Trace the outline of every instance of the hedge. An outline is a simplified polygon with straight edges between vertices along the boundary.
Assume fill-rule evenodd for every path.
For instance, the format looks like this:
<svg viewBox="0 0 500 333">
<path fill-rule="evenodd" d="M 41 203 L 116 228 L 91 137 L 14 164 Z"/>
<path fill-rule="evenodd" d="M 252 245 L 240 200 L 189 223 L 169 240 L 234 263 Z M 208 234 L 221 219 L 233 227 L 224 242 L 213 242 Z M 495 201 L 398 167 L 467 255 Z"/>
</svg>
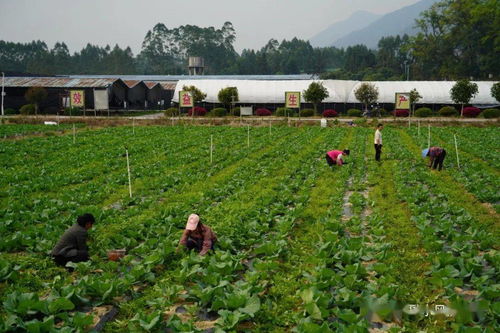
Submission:
<svg viewBox="0 0 500 333">
<path fill-rule="evenodd" d="M 481 112 L 481 109 L 480 109 L 476 107 L 465 107 L 463 110 L 463 115 L 464 117 L 473 118 L 477 117 Z"/>
<path fill-rule="evenodd" d="M 33 104 L 26 104 L 21 107 L 19 111 L 21 112 L 19 113 L 25 115 L 34 114 L 35 112 L 35 105 Z"/>
<path fill-rule="evenodd" d="M 196 106 L 193 108 L 189 108 L 188 112 L 188 116 L 192 116 L 193 114 L 193 110 L 194 108 L 194 115 L 197 116 L 205 116 L 207 112 L 208 111 L 204 108 L 199 106 Z"/>
<path fill-rule="evenodd" d="M 177 116 L 179 113 L 179 109 L 174 107 L 170 107 L 172 108 L 168 108 L 164 113 L 166 117 L 168 117 Z"/>
<path fill-rule="evenodd" d="M 227 110 L 224 108 L 215 108 L 211 110 L 210 115 L 214 117 L 223 117 L 227 115 Z"/>
<path fill-rule="evenodd" d="M 326 117 L 328 118 L 333 117 L 337 117 L 338 115 L 338 113 L 334 110 L 332 109 L 328 109 L 324 111 L 322 115 L 324 116 L 322 117 Z"/>
<path fill-rule="evenodd" d="M 294 112 L 294 110 L 288 108 L 282 107 L 278 107 L 276 110 L 275 115 L 278 116 L 285 116 L 292 115 Z"/>
<path fill-rule="evenodd" d="M 393 115 L 396 117 L 408 117 L 409 115 L 409 111 L 407 110 L 402 110 L 398 109 L 393 111 Z"/>
<path fill-rule="evenodd" d="M 446 106 L 444 107 L 443 107 L 438 111 L 439 115 L 445 117 L 449 117 L 458 116 L 459 114 L 457 110 L 454 107 L 450 106 Z"/>
<path fill-rule="evenodd" d="M 5 115 L 11 115 L 18 114 L 18 111 L 14 110 L 16 109 L 10 108 L 6 108 L 4 109 Z"/>
<path fill-rule="evenodd" d="M 309 117 L 314 116 L 314 112 L 315 113 L 313 109 L 304 109 L 300 111 L 300 116 L 305 117 Z"/>
<path fill-rule="evenodd" d="M 416 110 L 414 115 L 417 117 L 431 117 L 433 113 L 433 111 L 429 108 L 425 107 L 421 107 Z"/>
<path fill-rule="evenodd" d="M 261 108 L 257 109 L 255 113 L 256 113 L 257 116 L 271 116 L 272 114 L 273 113 L 269 110 L 265 108 Z"/>
<path fill-rule="evenodd" d="M 362 115 L 362 111 L 358 109 L 350 109 L 347 111 L 347 115 L 351 117 L 361 117 Z"/>
<path fill-rule="evenodd" d="M 500 111 L 499 109 L 489 108 L 491 109 L 486 109 L 481 113 L 482 117 L 489 119 L 494 118 L 499 118 L 500 116 Z"/>
</svg>

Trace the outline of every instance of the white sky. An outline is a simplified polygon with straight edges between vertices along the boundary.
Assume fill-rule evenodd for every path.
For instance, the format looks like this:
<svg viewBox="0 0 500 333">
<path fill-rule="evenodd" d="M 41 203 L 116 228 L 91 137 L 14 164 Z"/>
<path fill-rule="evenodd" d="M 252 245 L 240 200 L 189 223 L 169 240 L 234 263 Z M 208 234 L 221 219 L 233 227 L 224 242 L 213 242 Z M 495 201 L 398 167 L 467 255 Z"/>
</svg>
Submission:
<svg viewBox="0 0 500 333">
<path fill-rule="evenodd" d="M 239 52 L 244 48 L 259 49 L 266 44 L 269 39 L 274 38 L 280 40 L 293 38 L 308 39 L 335 22 L 347 19 L 354 11 L 363 10 L 383 14 L 417 2 L 417 0 L 235 0 L 63 0 L 0 0 L 0 40 L 23 42 L 34 40 L 43 40 L 51 48 L 56 41 L 65 41 L 71 52 L 78 51 L 89 42 L 103 46 L 118 44 L 122 47 L 130 46 L 135 54 L 139 53 L 145 33 L 160 21 L 170 28 L 186 24 L 198 25 L 202 27 L 213 26 L 219 29 L 226 20 L 232 22 L 236 31 L 235 49 Z"/>
</svg>

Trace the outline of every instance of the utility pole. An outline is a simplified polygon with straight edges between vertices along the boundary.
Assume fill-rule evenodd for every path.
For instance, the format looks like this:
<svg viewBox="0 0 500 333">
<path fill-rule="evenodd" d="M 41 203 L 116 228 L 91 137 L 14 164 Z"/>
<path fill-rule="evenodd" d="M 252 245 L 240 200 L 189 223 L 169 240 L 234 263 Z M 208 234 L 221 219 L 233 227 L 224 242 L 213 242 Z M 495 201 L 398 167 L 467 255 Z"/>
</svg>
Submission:
<svg viewBox="0 0 500 333">
<path fill-rule="evenodd" d="M 5 93 L 4 89 L 5 85 L 5 74 L 6 73 L 2 72 L 2 83 L 1 100 L 1 112 L 2 118 L 5 114 L 4 113 L 4 99 Z"/>
</svg>

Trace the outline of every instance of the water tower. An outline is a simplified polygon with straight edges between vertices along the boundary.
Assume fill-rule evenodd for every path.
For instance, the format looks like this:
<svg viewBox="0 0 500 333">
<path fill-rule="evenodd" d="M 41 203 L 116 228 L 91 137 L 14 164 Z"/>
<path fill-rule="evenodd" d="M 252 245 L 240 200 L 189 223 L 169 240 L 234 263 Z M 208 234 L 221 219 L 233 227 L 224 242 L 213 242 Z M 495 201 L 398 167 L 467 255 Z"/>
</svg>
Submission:
<svg viewBox="0 0 500 333">
<path fill-rule="evenodd" d="M 201 57 L 189 57 L 188 62 L 189 71 L 189 75 L 203 75 L 204 71 L 204 59 Z"/>
</svg>

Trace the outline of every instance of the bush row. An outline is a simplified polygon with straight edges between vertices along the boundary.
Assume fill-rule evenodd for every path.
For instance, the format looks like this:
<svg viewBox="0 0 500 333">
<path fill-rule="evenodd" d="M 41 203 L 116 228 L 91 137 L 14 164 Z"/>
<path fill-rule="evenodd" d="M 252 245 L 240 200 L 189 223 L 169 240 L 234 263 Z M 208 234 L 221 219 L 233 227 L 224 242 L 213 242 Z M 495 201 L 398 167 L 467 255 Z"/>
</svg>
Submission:
<svg viewBox="0 0 500 333">
<path fill-rule="evenodd" d="M 429 108 L 423 107 L 416 109 L 414 115 L 416 117 L 430 117 L 434 116 L 447 117 L 455 117 L 460 115 L 460 112 L 455 108 L 451 106 L 444 106 L 439 111 L 435 112 Z M 465 107 L 463 111 L 464 117 L 474 118 L 480 116 L 487 118 L 496 118 L 500 117 L 500 109 L 488 109 L 482 110 L 475 107 Z M 208 112 L 204 107 L 195 107 L 195 116 L 202 116 L 223 117 L 230 113 L 224 108 L 215 108 Z M 278 107 L 274 114 L 276 116 L 283 116 L 298 117 L 297 110 Z M 266 108 L 259 108 L 254 111 L 256 116 L 270 116 L 274 113 Z M 327 118 L 338 117 L 339 113 L 333 109 L 328 109 L 323 111 L 322 116 Z M 409 117 L 409 110 L 394 110 L 390 115 L 397 117 Z M 360 109 L 349 109 L 346 116 L 353 117 L 362 117 L 363 113 Z M 314 109 L 301 109 L 300 116 L 305 117 L 309 117 L 314 116 Z M 178 115 L 179 112 L 177 108 L 170 108 L 165 111 L 166 116 Z M 234 116 L 239 116 L 241 108 L 237 107 L 233 109 Z M 380 116 L 386 116 L 390 113 L 380 108 Z M 188 114 L 190 117 L 192 114 L 192 109 L 189 109 Z M 29 104 L 25 106 L 32 108 Z"/>
</svg>

